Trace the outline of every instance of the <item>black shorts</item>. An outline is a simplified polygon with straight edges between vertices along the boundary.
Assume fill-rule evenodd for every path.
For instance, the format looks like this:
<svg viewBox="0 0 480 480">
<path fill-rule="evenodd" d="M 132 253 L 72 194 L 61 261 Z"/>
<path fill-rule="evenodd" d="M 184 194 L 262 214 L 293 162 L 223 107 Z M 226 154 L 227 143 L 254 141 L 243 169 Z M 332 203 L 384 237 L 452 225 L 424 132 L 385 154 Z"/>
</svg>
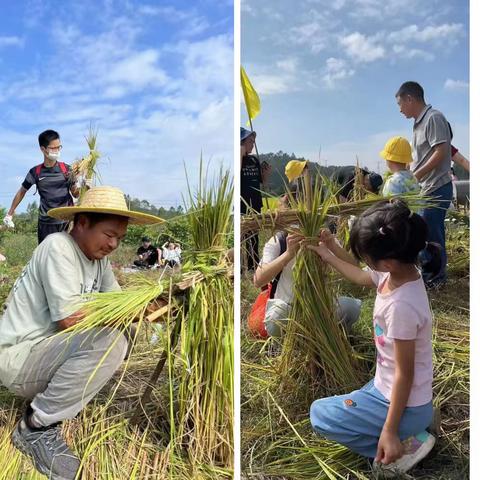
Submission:
<svg viewBox="0 0 480 480">
<path fill-rule="evenodd" d="M 50 234 L 58 232 L 66 231 L 68 228 L 69 222 L 60 223 L 56 224 L 47 223 L 47 222 L 38 221 L 38 226 L 37 235 L 39 244 Z"/>
</svg>

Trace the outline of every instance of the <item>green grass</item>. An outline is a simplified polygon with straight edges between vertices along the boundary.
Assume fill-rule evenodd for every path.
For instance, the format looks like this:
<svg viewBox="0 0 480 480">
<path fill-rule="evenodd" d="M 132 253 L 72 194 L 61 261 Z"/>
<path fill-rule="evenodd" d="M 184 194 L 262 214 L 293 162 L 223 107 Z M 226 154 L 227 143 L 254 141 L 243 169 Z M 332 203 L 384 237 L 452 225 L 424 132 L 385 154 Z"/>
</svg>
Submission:
<svg viewBox="0 0 480 480">
<path fill-rule="evenodd" d="M 253 287 L 250 276 L 245 276 L 242 280 L 242 397 L 242 466 L 243 478 L 267 480 L 347 478 L 373 478 L 370 468 L 364 460 L 343 448 L 323 440 L 312 432 L 304 402 L 310 387 L 305 378 L 300 377 L 281 391 L 277 389 L 278 379 L 285 372 L 279 371 L 280 360 L 269 343 L 251 338 L 246 329 L 246 320 L 250 307 L 259 291 Z M 432 453 L 405 478 L 453 480 L 468 478 L 469 453 L 469 273 L 468 269 L 469 241 L 468 223 L 464 219 L 455 222 L 449 227 L 447 243 L 449 254 L 449 278 L 447 286 L 441 290 L 429 294 L 434 317 L 434 403 L 441 410 L 441 427 L 437 443 Z M 371 324 L 375 292 L 369 289 L 353 286 L 342 280 L 337 280 L 342 294 L 355 296 L 363 300 L 361 317 L 354 327 L 350 340 L 356 353 L 363 359 L 366 376 L 373 376 L 375 349 L 372 339 Z M 318 396 L 322 396 L 322 383 L 320 379 L 316 387 Z"/>
</svg>

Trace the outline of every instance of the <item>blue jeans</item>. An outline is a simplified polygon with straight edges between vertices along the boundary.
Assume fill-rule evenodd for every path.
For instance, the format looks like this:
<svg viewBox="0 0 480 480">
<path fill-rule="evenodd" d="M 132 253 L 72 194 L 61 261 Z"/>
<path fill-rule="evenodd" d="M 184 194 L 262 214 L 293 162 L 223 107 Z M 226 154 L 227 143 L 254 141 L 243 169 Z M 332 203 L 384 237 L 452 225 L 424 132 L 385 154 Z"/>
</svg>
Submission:
<svg viewBox="0 0 480 480">
<path fill-rule="evenodd" d="M 428 241 L 438 243 L 441 248 L 441 268 L 438 274 L 434 276 L 429 272 L 422 271 L 425 282 L 440 283 L 446 280 L 446 272 L 447 258 L 445 242 L 445 220 L 446 214 L 453 196 L 453 184 L 450 182 L 431 193 L 430 196 L 434 199 L 435 203 L 432 207 L 427 208 L 419 212 L 427 224 L 428 228 Z M 421 261 L 428 261 L 427 255 L 426 251 L 422 251 L 420 255 Z"/>
<path fill-rule="evenodd" d="M 390 403 L 375 387 L 373 379 L 363 387 L 349 394 L 323 398 L 313 402 L 310 409 L 310 418 L 313 429 L 319 435 L 343 445 L 360 455 L 371 458 L 375 457 L 379 438 L 386 419 Z M 433 416 L 433 406 L 431 401 L 424 405 L 413 407 L 406 407 L 402 415 L 399 427 L 398 434 L 401 441 L 424 432 L 429 425 Z"/>
</svg>

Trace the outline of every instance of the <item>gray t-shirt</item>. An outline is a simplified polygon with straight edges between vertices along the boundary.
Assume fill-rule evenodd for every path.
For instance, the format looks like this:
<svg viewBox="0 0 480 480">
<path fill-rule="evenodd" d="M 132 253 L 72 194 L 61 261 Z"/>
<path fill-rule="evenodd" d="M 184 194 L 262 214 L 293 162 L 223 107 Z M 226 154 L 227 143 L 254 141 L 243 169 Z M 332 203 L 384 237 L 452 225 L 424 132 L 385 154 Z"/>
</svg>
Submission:
<svg viewBox="0 0 480 480">
<path fill-rule="evenodd" d="M 30 260 L 16 281 L 4 305 L 4 313 L 0 320 L 0 382 L 8 387 L 14 380 L 30 352 L 33 345 L 57 332 L 57 322 L 68 317 L 79 310 L 79 304 L 82 300 L 82 293 L 117 291 L 120 287 L 113 274 L 110 263 L 106 257 L 100 260 L 89 260 L 71 236 L 65 232 L 50 234 L 35 250 Z"/>
<path fill-rule="evenodd" d="M 413 140 L 412 144 L 413 162 L 411 168 L 414 173 L 426 163 L 430 158 L 434 151 L 435 146 L 446 142 L 448 147 L 448 152 L 442 162 L 435 168 L 424 176 L 420 181 L 421 191 L 425 194 L 429 194 L 451 181 L 450 173 L 451 157 L 451 152 L 450 143 L 451 139 L 450 130 L 446 119 L 441 112 L 433 109 L 431 105 L 427 105 L 415 122 L 413 126 Z"/>
</svg>

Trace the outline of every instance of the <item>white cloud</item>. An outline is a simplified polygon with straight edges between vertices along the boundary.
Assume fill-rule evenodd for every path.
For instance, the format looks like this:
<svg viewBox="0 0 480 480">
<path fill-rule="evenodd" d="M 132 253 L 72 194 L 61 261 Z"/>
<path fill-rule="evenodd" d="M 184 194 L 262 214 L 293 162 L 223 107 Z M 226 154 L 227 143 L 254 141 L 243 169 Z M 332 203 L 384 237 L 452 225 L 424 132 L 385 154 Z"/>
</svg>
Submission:
<svg viewBox="0 0 480 480">
<path fill-rule="evenodd" d="M 445 90 L 458 91 L 468 91 L 469 87 L 469 83 L 465 81 L 459 80 L 454 80 L 449 78 L 445 81 L 444 86 Z"/>
<path fill-rule="evenodd" d="M 354 69 L 348 67 L 348 66 L 344 60 L 332 57 L 329 57 L 326 62 L 326 72 L 322 78 L 326 87 L 332 89 L 336 87 L 339 81 L 343 80 L 350 77 L 354 75 L 355 71 Z"/>
<path fill-rule="evenodd" d="M 164 70 L 158 66 L 159 52 L 152 49 L 148 49 L 137 53 L 133 53 L 127 57 L 111 66 L 112 67 L 106 74 L 104 79 L 107 83 L 116 84 L 126 84 L 135 88 L 144 88 L 148 86 L 162 86 L 168 81 L 168 77 Z"/>
<path fill-rule="evenodd" d="M 276 64 L 278 68 L 286 72 L 292 73 L 296 71 L 298 67 L 298 59 L 297 59 L 293 57 L 289 57 L 282 60 L 277 61 Z"/>
<path fill-rule="evenodd" d="M 307 45 L 311 50 L 315 55 L 325 49 L 328 44 L 328 40 L 329 34 L 324 28 L 321 22 L 317 19 L 292 28 L 289 35 L 289 39 L 294 43 L 300 45 Z"/>
<path fill-rule="evenodd" d="M 426 43 L 441 40 L 448 39 L 451 41 L 455 41 L 457 37 L 464 34 L 464 25 L 457 23 L 452 24 L 432 25 L 421 29 L 416 25 L 409 25 L 397 31 L 392 32 L 388 34 L 387 39 L 392 42 L 408 43 L 413 42 L 422 42 Z"/>
<path fill-rule="evenodd" d="M 8 82 L 0 78 L 0 97 L 4 126 L 0 133 L 4 139 L 5 125 L 12 125 L 26 134 L 16 142 L 16 147 L 0 145 L 0 154 L 9 159 L 8 165 L 1 161 L 0 170 L 11 180 L 7 187 L 14 193 L 18 187 L 15 177 L 24 175 L 37 159 L 36 135 L 45 128 L 55 128 L 60 132 L 64 146 L 63 159 L 70 162 L 86 153 L 85 134 L 92 119 L 99 128 L 99 149 L 104 155 L 100 168 L 103 184 L 117 185 L 132 195 L 146 199 L 158 205 L 178 205 L 185 190 L 184 160 L 193 181 L 197 178 L 200 155 L 212 162 L 212 171 L 216 171 L 221 161 L 229 167 L 233 154 L 233 41 L 230 35 L 211 35 L 196 41 L 177 30 L 166 38 L 155 35 L 157 44 L 148 38 L 153 32 L 145 26 L 145 18 L 118 16 L 114 10 L 111 17 L 103 18 L 87 31 L 84 23 L 67 18 L 58 18 L 58 23 L 47 33 L 54 48 L 42 53 L 42 62 L 14 75 Z M 183 12 L 175 10 L 178 20 Z M 188 11 L 185 19 L 193 19 Z M 144 11 L 153 15 L 162 12 Z M 159 38 L 165 39 L 158 45 Z"/>
<path fill-rule="evenodd" d="M 399 58 L 404 59 L 411 59 L 418 58 L 423 59 L 427 61 L 431 61 L 434 60 L 435 56 L 433 53 L 423 50 L 415 48 L 411 48 L 404 45 L 398 44 L 392 45 L 392 50 Z"/>
<path fill-rule="evenodd" d="M 0 48 L 5 47 L 11 46 L 18 47 L 23 47 L 25 43 L 25 39 L 17 36 L 0 36 Z"/>
<path fill-rule="evenodd" d="M 376 43 L 375 39 L 366 36 L 358 32 L 353 33 L 340 38 L 340 44 L 345 47 L 346 52 L 355 62 L 362 63 L 368 63 L 385 57 L 385 51 L 384 47 Z"/>
<path fill-rule="evenodd" d="M 295 89 L 292 84 L 292 76 L 284 74 L 275 75 L 271 74 L 261 74 L 253 76 L 252 82 L 256 90 L 259 95 L 266 95 L 286 93 L 291 91 Z"/>
</svg>

